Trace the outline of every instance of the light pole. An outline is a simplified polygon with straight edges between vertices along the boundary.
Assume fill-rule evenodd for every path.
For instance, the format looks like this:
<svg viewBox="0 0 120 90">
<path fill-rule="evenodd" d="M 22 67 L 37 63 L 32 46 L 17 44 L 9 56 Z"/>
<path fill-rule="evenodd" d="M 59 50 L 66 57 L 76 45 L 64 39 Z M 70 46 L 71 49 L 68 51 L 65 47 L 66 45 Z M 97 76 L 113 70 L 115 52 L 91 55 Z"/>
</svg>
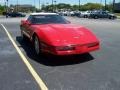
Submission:
<svg viewBox="0 0 120 90">
<path fill-rule="evenodd" d="M 34 1 L 34 12 L 36 12 L 36 9 L 35 0 Z"/>
<path fill-rule="evenodd" d="M 7 13 L 8 11 L 8 0 L 6 0 L 7 2 L 6 1 L 7 6 L 6 4 L 7 8 L 6 6 Z"/>
<path fill-rule="evenodd" d="M 8 18 L 8 0 L 5 1 L 5 2 L 6 14 L 6 18 Z"/>
<path fill-rule="evenodd" d="M 81 1 L 82 0 L 79 0 L 79 10 L 80 12 Z"/>
<path fill-rule="evenodd" d="M 17 0 L 16 9 L 17 13 L 18 11 L 18 0 Z"/>
<path fill-rule="evenodd" d="M 107 9 L 106 4 L 106 0 L 105 1 L 105 11 Z"/>
<path fill-rule="evenodd" d="M 46 9 L 48 13 L 49 9 L 49 3 L 47 1 L 46 5 L 47 9 Z"/>
<path fill-rule="evenodd" d="M 54 11 L 53 2 L 53 0 L 52 1 L 52 13 Z"/>
<path fill-rule="evenodd" d="M 56 11 L 56 1 L 54 1 L 54 5 L 55 7 L 54 11 Z"/>
<path fill-rule="evenodd" d="M 4 4 L 5 8 L 4 9 L 6 13 L 7 11 L 7 9 L 6 0 L 4 0 Z"/>
<path fill-rule="evenodd" d="M 113 0 L 113 10 L 112 10 L 114 14 L 115 4 L 115 0 Z"/>
<path fill-rule="evenodd" d="M 100 4 L 102 4 L 102 0 L 100 0 Z"/>
<path fill-rule="evenodd" d="M 39 11 L 40 9 L 40 5 L 41 1 L 39 0 Z"/>
<path fill-rule="evenodd" d="M 102 11 L 102 0 L 100 0 L 101 8 Z"/>
</svg>

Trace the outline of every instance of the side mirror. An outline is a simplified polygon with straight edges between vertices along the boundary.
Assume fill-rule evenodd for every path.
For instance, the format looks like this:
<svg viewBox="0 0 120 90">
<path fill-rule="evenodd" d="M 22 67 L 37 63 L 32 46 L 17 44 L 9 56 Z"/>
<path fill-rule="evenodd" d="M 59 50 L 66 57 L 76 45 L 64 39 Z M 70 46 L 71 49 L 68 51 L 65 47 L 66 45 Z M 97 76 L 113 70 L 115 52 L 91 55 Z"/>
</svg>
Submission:
<svg viewBox="0 0 120 90">
<path fill-rule="evenodd" d="M 31 21 L 30 23 L 27 19 L 25 22 L 27 25 L 31 25 Z"/>
<path fill-rule="evenodd" d="M 29 25 L 31 25 L 31 23 L 27 20 L 21 20 L 21 23 Z"/>
</svg>

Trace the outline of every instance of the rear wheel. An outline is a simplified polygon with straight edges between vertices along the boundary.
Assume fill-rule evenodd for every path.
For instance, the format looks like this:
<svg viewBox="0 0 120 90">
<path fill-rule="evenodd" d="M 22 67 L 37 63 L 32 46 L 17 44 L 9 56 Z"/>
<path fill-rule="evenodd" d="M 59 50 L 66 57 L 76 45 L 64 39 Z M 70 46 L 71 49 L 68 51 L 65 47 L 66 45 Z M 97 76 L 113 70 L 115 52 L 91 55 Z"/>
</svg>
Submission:
<svg viewBox="0 0 120 90">
<path fill-rule="evenodd" d="M 109 19 L 115 19 L 114 16 L 110 16 Z"/>
<path fill-rule="evenodd" d="M 39 40 L 37 36 L 35 36 L 34 39 L 34 48 L 37 55 L 40 55 L 41 53 L 40 41 Z"/>
<path fill-rule="evenodd" d="M 86 15 L 84 15 L 84 18 L 88 18 L 88 16 Z"/>
</svg>

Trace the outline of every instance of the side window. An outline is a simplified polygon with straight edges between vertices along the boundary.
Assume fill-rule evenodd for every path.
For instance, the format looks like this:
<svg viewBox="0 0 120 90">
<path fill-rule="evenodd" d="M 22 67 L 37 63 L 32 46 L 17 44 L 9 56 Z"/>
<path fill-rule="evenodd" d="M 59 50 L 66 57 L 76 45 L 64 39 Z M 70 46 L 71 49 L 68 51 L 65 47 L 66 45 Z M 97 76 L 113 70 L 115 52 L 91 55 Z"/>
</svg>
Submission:
<svg viewBox="0 0 120 90">
<path fill-rule="evenodd" d="M 106 12 L 102 12 L 102 14 L 106 15 L 107 13 Z"/>
<path fill-rule="evenodd" d="M 27 20 L 30 22 L 32 22 L 32 16 L 30 15 Z"/>
<path fill-rule="evenodd" d="M 100 12 L 96 12 L 96 14 L 100 15 L 102 13 Z"/>
<path fill-rule="evenodd" d="M 101 12 L 99 12 L 99 14 L 104 14 Z"/>
</svg>

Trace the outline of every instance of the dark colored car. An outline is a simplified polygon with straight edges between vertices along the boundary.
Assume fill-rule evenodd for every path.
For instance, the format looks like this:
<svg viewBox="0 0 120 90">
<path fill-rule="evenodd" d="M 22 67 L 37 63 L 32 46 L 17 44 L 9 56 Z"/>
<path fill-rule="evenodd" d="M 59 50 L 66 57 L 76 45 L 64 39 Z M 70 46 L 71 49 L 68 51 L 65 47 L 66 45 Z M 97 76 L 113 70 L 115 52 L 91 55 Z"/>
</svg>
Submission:
<svg viewBox="0 0 120 90">
<path fill-rule="evenodd" d="M 80 12 L 76 12 L 75 11 L 74 16 L 80 17 L 81 13 Z"/>
<path fill-rule="evenodd" d="M 11 12 L 13 13 L 8 13 L 7 16 L 10 17 L 25 17 L 27 15 L 17 12 Z"/>
<path fill-rule="evenodd" d="M 117 18 L 114 14 L 106 12 L 107 11 L 95 11 L 91 13 L 89 17 L 90 18 L 99 19 L 97 18 L 102 18 L 115 19 Z"/>
</svg>

